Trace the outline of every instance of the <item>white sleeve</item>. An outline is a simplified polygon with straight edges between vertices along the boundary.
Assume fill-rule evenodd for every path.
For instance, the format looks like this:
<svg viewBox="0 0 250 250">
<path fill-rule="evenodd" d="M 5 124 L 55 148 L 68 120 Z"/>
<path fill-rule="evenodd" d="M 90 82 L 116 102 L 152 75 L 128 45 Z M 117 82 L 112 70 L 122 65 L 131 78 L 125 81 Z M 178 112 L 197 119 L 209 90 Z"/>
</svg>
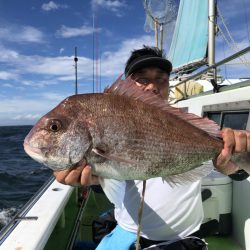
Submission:
<svg viewBox="0 0 250 250">
<path fill-rule="evenodd" d="M 124 199 L 126 183 L 125 181 L 121 181 L 113 179 L 101 178 L 99 178 L 100 185 L 102 186 L 103 190 L 110 202 L 114 204 L 116 208 L 121 208 Z"/>
</svg>

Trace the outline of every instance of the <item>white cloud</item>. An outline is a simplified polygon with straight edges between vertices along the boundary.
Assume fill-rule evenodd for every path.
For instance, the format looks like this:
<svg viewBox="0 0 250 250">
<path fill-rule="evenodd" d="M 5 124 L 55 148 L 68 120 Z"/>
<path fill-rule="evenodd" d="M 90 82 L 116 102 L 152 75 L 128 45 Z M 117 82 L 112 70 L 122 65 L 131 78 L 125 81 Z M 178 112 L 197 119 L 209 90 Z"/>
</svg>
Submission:
<svg viewBox="0 0 250 250">
<path fill-rule="evenodd" d="M 19 57 L 19 53 L 18 52 L 7 48 L 2 46 L 0 46 L 0 62 L 8 62 L 10 60 L 14 60 L 18 58 Z"/>
<path fill-rule="evenodd" d="M 5 64 L 10 64 L 13 70 L 15 70 L 16 77 L 22 79 L 26 74 L 43 75 L 46 79 L 37 78 L 40 80 L 28 80 L 30 79 L 19 80 L 23 86 L 43 87 L 47 85 L 57 84 L 61 81 L 74 81 L 75 77 L 74 70 L 74 56 L 42 57 L 43 56 L 32 55 L 28 56 L 20 54 L 12 50 L 9 57 L 1 58 L 1 55 L 5 53 L 3 46 L 0 50 L 0 60 Z M 113 52 L 109 51 L 104 52 L 101 57 L 101 73 L 102 77 L 110 77 L 115 78 L 116 76 L 124 71 L 125 63 L 132 49 L 141 48 L 143 44 L 150 45 L 154 44 L 154 36 L 144 35 L 146 36 L 126 40 L 122 42 L 119 49 Z M 93 62 L 92 58 L 82 57 L 84 56 L 78 56 L 78 79 L 92 79 Z"/>
<path fill-rule="evenodd" d="M 142 48 L 143 45 L 147 45 L 152 46 L 154 45 L 154 37 L 152 36 L 146 35 L 141 37 L 130 39 L 123 41 L 120 47 L 117 51 L 111 52 L 108 51 L 103 54 L 102 59 L 101 65 L 102 71 L 102 75 L 107 76 L 111 76 L 115 77 L 124 72 L 124 70 L 125 64 L 132 50 Z"/>
<path fill-rule="evenodd" d="M 8 83 L 6 83 L 2 85 L 3 87 L 12 88 L 13 88 L 13 85 Z"/>
<path fill-rule="evenodd" d="M 43 8 L 41 9 L 45 11 L 49 11 L 56 10 L 62 8 L 68 8 L 68 7 L 67 5 L 59 4 L 56 3 L 52 1 L 50 1 L 50 2 L 42 4 L 41 8 Z"/>
<path fill-rule="evenodd" d="M 11 99 L 6 97 L 5 99 L 4 97 L 0 99 L 0 125 L 30 124 L 34 124 L 37 120 L 48 112 L 58 104 L 58 100 L 47 99 L 45 98 L 38 99 L 37 96 L 33 99 L 28 99 L 24 97 L 17 96 L 13 96 Z"/>
<path fill-rule="evenodd" d="M 39 114 L 26 114 L 24 115 L 18 115 L 14 117 L 13 116 L 13 120 L 31 120 L 38 119 L 42 116 Z"/>
<path fill-rule="evenodd" d="M 48 100 L 57 101 L 59 102 L 63 100 L 67 96 L 59 94 L 54 92 L 44 92 L 46 93 L 42 93 L 40 96 L 45 99 Z"/>
<path fill-rule="evenodd" d="M 15 73 L 8 72 L 4 71 L 0 71 L 0 80 L 4 80 L 17 79 L 17 74 Z"/>
<path fill-rule="evenodd" d="M 74 75 L 74 71 L 73 62 L 74 57 L 72 56 L 70 57 L 32 57 L 30 58 L 24 57 L 24 61 L 19 61 L 21 68 L 27 72 L 35 74 L 39 74 L 55 76 L 69 76 Z M 78 73 L 81 74 L 85 76 L 92 74 L 92 60 L 84 57 L 78 57 L 78 64 L 79 68 Z M 25 65 L 29 65 L 30 66 L 25 69 Z"/>
<path fill-rule="evenodd" d="M 2 25 L 0 28 L 0 39 L 13 42 L 22 42 L 39 43 L 43 43 L 44 41 L 44 35 L 41 31 L 34 27 L 30 26 L 25 26 L 11 25 L 7 27 L 6 27 Z"/>
<path fill-rule="evenodd" d="M 80 36 L 84 36 L 92 34 L 94 32 L 100 32 L 101 30 L 100 28 L 96 29 L 93 29 L 93 27 L 84 25 L 80 27 L 74 28 L 76 27 L 68 27 L 64 25 L 62 25 L 60 29 L 56 32 L 56 35 L 60 37 L 67 38 L 75 37 Z"/>
<path fill-rule="evenodd" d="M 122 16 L 122 14 L 121 9 L 127 6 L 125 2 L 126 1 L 114 0 L 92 0 L 91 3 L 94 10 L 98 8 L 99 7 L 104 8 L 115 13 L 118 16 Z"/>
<path fill-rule="evenodd" d="M 15 72 L 20 72 L 19 86 L 33 88 L 38 87 L 40 88 L 48 85 L 57 84 L 63 81 L 71 81 L 73 87 L 74 81 L 74 70 L 73 63 L 74 56 L 45 57 L 33 55 L 28 56 L 11 51 L 10 52 L 10 57 L 0 58 L 3 63 L 9 63 Z M 61 100 L 65 99 L 67 94 L 64 95 L 59 89 L 59 92 L 48 92 L 44 93 L 40 91 L 39 93 L 32 91 L 32 97 L 21 96 L 12 96 L 12 99 L 2 96 L 0 99 L 0 121 L 1 125 L 6 124 L 33 124 L 37 120 L 35 118 L 46 113 L 58 104 Z M 142 47 L 143 44 L 150 45 L 154 45 L 154 36 L 145 35 L 145 36 L 126 40 L 122 42 L 116 51 L 107 51 L 102 54 L 101 60 L 101 64 L 103 84 L 111 84 L 124 70 L 125 63 L 132 50 Z M 80 55 L 78 63 L 78 72 L 79 86 L 89 92 L 89 86 L 85 86 L 86 81 L 92 79 L 92 72 L 93 60 Z M 37 79 L 39 80 L 25 79 L 25 74 L 29 73 L 33 74 L 33 79 Z M 4 51 L 0 49 L 0 55 L 4 53 Z M 17 120 L 12 120 L 14 116 Z M 84 78 L 84 82 L 80 80 Z"/>
<path fill-rule="evenodd" d="M 72 74 L 70 75 L 58 77 L 56 78 L 60 81 L 70 81 L 74 82 L 75 80 L 75 75 Z M 79 75 L 79 72 L 78 73 Z"/>
<path fill-rule="evenodd" d="M 51 110 L 56 106 L 64 99 L 69 95 L 67 94 L 59 94 L 55 92 L 47 92 L 45 93 L 33 94 L 29 97 L 16 95 L 11 97 L 0 95 L 0 125 L 33 124 L 44 115 Z"/>
<path fill-rule="evenodd" d="M 59 81 L 57 79 L 53 78 L 54 79 L 39 80 L 41 79 L 37 80 L 23 80 L 19 82 L 25 87 L 32 87 L 41 88 L 45 87 L 49 85 L 54 85 L 59 83 Z"/>
<path fill-rule="evenodd" d="M 2 68 L 7 70 L 0 71 L 0 80 L 7 80 L 11 79 L 14 80 L 18 80 L 19 85 L 37 87 L 43 87 L 48 85 L 57 84 L 62 81 L 74 80 L 75 75 L 74 66 L 74 57 L 73 55 L 69 57 L 65 56 L 51 57 L 46 57 L 34 55 L 27 56 L 22 54 L 15 53 L 14 51 L 8 56 L 1 57 L 5 53 L 5 49 L 2 47 L 0 47 L 0 60 Z M 92 59 L 84 57 L 78 56 L 78 79 L 84 78 L 92 76 L 92 67 L 93 63 Z M 33 78 L 25 78 L 27 74 L 32 74 Z M 14 73 L 7 73 L 10 67 Z M 12 56 L 14 54 L 17 56 Z"/>
<path fill-rule="evenodd" d="M 64 48 L 60 48 L 59 52 L 61 55 L 64 51 Z"/>
<path fill-rule="evenodd" d="M 43 42 L 44 38 L 44 36 L 42 32 L 36 28 L 30 26 L 27 26 L 23 27 L 19 36 L 17 36 L 17 39 L 20 39 L 21 41 L 30 42 L 36 42 L 38 43 Z"/>
</svg>

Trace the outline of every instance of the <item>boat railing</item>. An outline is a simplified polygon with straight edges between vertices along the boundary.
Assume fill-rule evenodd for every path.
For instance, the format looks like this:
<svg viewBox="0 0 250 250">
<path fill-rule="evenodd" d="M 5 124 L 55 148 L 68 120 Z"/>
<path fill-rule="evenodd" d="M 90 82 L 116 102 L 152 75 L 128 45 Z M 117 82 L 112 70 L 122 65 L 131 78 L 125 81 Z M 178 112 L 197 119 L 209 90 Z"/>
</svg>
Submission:
<svg viewBox="0 0 250 250">
<path fill-rule="evenodd" d="M 51 234 L 59 220 L 61 217 L 61 224 L 64 225 L 64 209 L 74 190 L 74 187 L 61 184 L 56 181 L 54 177 L 51 177 L 44 185 L 30 200 L 17 215 L 13 218 L 11 222 L 2 229 L 0 233 L 0 249 L 15 249 L 19 248 L 26 249 L 43 249 L 45 246 Z"/>
<path fill-rule="evenodd" d="M 28 212 L 30 209 L 37 201 L 43 194 L 47 189 L 53 182 L 55 179 L 56 178 L 52 177 L 48 179 L 40 188 L 29 200 L 22 208 L 21 210 L 16 213 L 16 215 L 12 218 L 10 222 L 1 229 L 0 234 L 0 245 L 12 230 L 23 220 L 33 220 L 37 219 L 35 217 L 31 218 L 25 217 Z"/>
<path fill-rule="evenodd" d="M 184 84 L 184 92 L 183 94 L 181 90 L 177 90 L 180 91 L 183 95 L 183 99 L 187 99 L 186 83 L 191 80 L 197 79 L 198 78 L 208 72 L 215 69 L 220 66 L 233 60 L 249 52 L 250 50 L 250 46 L 249 46 L 244 49 L 239 51 L 228 57 L 214 64 L 199 72 L 190 76 L 174 85 L 170 86 L 170 89 L 172 89 Z M 213 81 L 210 83 L 217 85 L 216 80 L 214 83 Z M 170 81 L 173 80 L 172 78 Z"/>
</svg>

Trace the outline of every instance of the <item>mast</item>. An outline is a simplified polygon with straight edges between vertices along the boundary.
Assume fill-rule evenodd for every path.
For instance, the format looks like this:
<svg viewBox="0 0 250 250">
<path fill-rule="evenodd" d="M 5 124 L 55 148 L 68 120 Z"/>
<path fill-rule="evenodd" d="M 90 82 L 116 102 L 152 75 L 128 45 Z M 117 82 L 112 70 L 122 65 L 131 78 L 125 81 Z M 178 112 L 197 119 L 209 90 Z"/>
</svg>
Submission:
<svg viewBox="0 0 250 250">
<path fill-rule="evenodd" d="M 215 0 L 208 0 L 208 65 L 211 66 L 215 64 L 215 29 L 216 25 L 215 20 L 216 22 L 215 5 Z M 216 68 L 214 68 L 213 71 L 213 79 L 215 80 L 215 84 L 217 81 L 216 77 L 217 75 Z"/>
<path fill-rule="evenodd" d="M 75 65 L 75 92 L 76 96 L 78 93 L 78 89 L 77 74 L 77 64 L 78 60 L 77 55 L 77 47 L 75 47 L 75 55 L 74 59 Z"/>
</svg>

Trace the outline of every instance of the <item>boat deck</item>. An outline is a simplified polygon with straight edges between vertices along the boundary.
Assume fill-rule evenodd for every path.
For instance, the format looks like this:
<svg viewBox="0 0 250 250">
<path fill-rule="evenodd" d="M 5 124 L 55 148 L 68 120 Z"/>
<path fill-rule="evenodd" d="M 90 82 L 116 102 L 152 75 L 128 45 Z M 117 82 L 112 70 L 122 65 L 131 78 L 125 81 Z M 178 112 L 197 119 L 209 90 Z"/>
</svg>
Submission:
<svg viewBox="0 0 250 250">
<path fill-rule="evenodd" d="M 206 238 L 206 242 L 208 243 L 208 249 L 211 250 L 243 250 L 243 248 L 242 248 L 236 243 L 234 241 L 231 237 L 215 236 L 211 236 Z"/>
<path fill-rule="evenodd" d="M 112 206 L 107 200 L 107 199 L 103 194 L 99 193 L 91 192 L 85 207 L 82 220 L 80 234 L 80 240 L 92 240 L 92 221 L 96 218 L 97 214 L 98 210 L 100 215 L 103 211 L 104 211 Z M 244 250 L 229 236 L 226 237 L 222 236 L 210 236 L 205 239 L 208 244 L 208 249 L 211 250 Z"/>
<path fill-rule="evenodd" d="M 74 249 L 75 242 L 79 243 L 79 241 L 92 241 L 92 223 L 99 215 L 113 207 L 102 191 L 98 188 L 94 189 L 84 190 L 81 188 L 74 188 L 60 184 L 55 181 L 47 184 L 50 185 L 42 195 L 40 199 L 41 202 L 37 202 L 28 212 L 23 215 L 27 217 L 36 215 L 39 219 L 35 220 L 24 220 L 19 222 L 15 226 L 13 230 L 7 231 L 0 244 L 0 248 L 4 250 L 15 249 L 22 247 L 22 249 L 52 250 L 57 249 Z M 209 250 L 244 250 L 235 242 L 234 242 L 232 237 L 212 236 L 206 238 Z M 26 229 L 27 234 L 19 233 L 25 229 Z M 59 207 L 55 205 L 58 204 L 65 204 Z"/>
</svg>

